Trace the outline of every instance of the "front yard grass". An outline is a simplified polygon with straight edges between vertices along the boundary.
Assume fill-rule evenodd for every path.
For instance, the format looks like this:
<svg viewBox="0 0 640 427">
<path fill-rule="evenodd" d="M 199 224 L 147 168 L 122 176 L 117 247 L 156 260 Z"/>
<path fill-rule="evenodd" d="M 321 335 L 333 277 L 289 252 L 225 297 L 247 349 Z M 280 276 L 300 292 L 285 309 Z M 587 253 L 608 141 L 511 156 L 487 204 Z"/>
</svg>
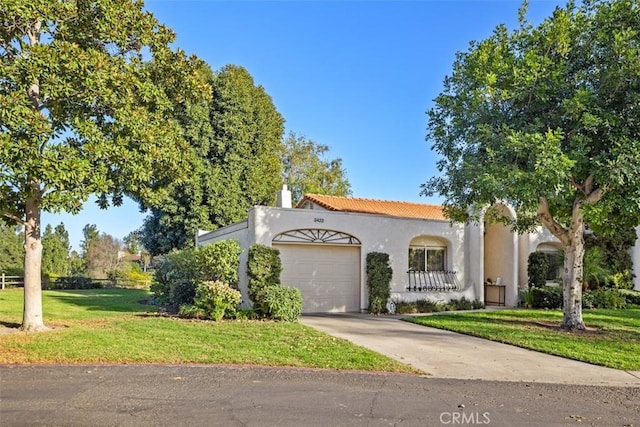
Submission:
<svg viewBox="0 0 640 427">
<path fill-rule="evenodd" d="M 120 289 L 99 289 L 71 291 L 43 291 L 44 322 L 53 330 L 40 333 L 18 333 L 14 331 L 21 321 L 23 290 L 7 290 L 0 292 L 0 330 L 0 363 L 10 364 L 29 363 L 65 364 L 106 363 L 228 364 L 301 367 L 416 373 L 415 369 L 387 357 L 297 323 L 262 321 L 232 321 L 208 322 L 179 319 L 158 314 L 156 307 L 138 303 L 150 295 L 146 290 Z"/>
<path fill-rule="evenodd" d="M 407 318 L 405 320 L 422 325 L 445 329 L 581 361 L 597 365 L 626 370 L 640 370 L 640 308 L 620 310 L 607 310 L 601 309 L 584 311 L 583 315 L 587 330 L 579 332 L 567 332 L 559 328 L 562 318 L 562 312 L 558 310 L 502 310 L 444 314 Z"/>
</svg>

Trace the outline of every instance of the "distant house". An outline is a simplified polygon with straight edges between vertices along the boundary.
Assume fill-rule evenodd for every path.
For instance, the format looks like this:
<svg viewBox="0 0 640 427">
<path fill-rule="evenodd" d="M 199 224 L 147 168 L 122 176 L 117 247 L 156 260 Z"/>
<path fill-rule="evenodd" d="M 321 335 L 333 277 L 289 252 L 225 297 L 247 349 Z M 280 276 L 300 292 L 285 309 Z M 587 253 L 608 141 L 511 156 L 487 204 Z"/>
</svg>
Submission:
<svg viewBox="0 0 640 427">
<path fill-rule="evenodd" d="M 304 301 L 304 312 L 354 312 L 367 310 L 368 302 L 365 268 L 366 255 L 370 252 L 389 253 L 393 272 L 391 287 L 392 299 L 408 301 L 423 299 L 446 301 L 463 297 L 512 307 L 517 305 L 519 290 L 527 287 L 527 257 L 532 251 L 544 251 L 553 259 L 561 245 L 546 229 L 534 234 L 517 235 L 501 224 L 452 224 L 444 217 L 441 206 L 435 205 L 308 194 L 292 209 L 290 193 L 285 189 L 279 193 L 278 207 L 256 206 L 249 211 L 247 220 L 210 232 L 199 232 L 195 239 L 198 246 L 226 239 L 236 239 L 243 249 L 240 268 L 240 287 L 246 301 L 247 289 L 246 262 L 248 249 L 254 242 L 279 249 L 283 267 L 281 283 L 301 289 Z M 633 251 L 635 265 L 640 267 L 640 244 Z M 515 215 L 509 206 L 499 205 L 509 215 Z M 550 281 L 560 275 L 550 271 Z M 640 287 L 636 276 L 636 289 Z"/>
</svg>

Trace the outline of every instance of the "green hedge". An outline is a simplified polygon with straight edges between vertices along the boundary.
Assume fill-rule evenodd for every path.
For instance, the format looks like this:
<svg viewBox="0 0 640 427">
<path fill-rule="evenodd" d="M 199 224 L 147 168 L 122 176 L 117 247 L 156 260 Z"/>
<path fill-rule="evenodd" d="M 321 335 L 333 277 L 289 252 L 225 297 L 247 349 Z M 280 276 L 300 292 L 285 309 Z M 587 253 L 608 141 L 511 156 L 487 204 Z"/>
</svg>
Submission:
<svg viewBox="0 0 640 427">
<path fill-rule="evenodd" d="M 369 312 L 376 314 L 386 312 L 386 305 L 390 295 L 390 287 L 393 271 L 389 264 L 389 255 L 385 253 L 372 252 L 367 254 L 366 259 L 366 265 L 367 283 L 369 291 Z"/>
<path fill-rule="evenodd" d="M 254 244 L 249 248 L 247 264 L 248 284 L 248 297 L 259 307 L 263 304 L 260 300 L 264 290 L 268 287 L 280 284 L 280 276 L 282 268 L 278 250 L 264 245 Z"/>
<path fill-rule="evenodd" d="M 623 309 L 630 305 L 640 305 L 640 292 L 636 291 L 607 288 L 597 288 L 599 289 L 583 291 L 582 296 L 582 305 L 583 309 Z M 530 300 L 532 308 L 558 309 L 563 307 L 563 287 L 543 286 L 545 287 L 533 287 L 528 290 Z"/>
<path fill-rule="evenodd" d="M 102 283 L 97 281 L 94 281 L 90 278 L 82 276 L 60 276 L 62 277 L 50 278 L 47 284 L 43 280 L 43 289 L 46 285 L 46 289 L 59 290 L 91 289 L 98 289 L 104 287 Z"/>
<path fill-rule="evenodd" d="M 544 287 L 546 283 L 546 279 L 547 273 L 549 269 L 549 263 L 545 254 L 541 252 L 531 252 L 528 257 L 528 265 L 527 270 L 529 281 L 529 287 Z"/>
<path fill-rule="evenodd" d="M 583 292 L 582 306 L 586 309 L 596 309 L 600 308 L 605 309 L 622 309 L 626 307 L 627 303 L 626 299 L 617 289 L 603 288 L 599 288 L 593 291 L 587 291 Z"/>
<path fill-rule="evenodd" d="M 269 286 L 262 291 L 261 299 L 262 303 L 261 307 L 264 314 L 275 320 L 281 320 L 291 322 L 296 321 L 302 312 L 303 306 L 303 300 L 299 289 L 291 287 L 278 285 Z"/>
<path fill-rule="evenodd" d="M 208 281 L 197 284 L 196 293 L 193 305 L 180 305 L 180 314 L 185 317 L 207 318 L 218 321 L 225 317 L 230 318 L 235 317 L 237 305 L 241 302 L 241 295 L 239 291 L 220 281 Z"/>
<path fill-rule="evenodd" d="M 233 240 L 224 240 L 193 249 L 187 249 L 166 254 L 163 259 L 156 267 L 151 288 L 157 302 L 166 305 L 189 305 L 193 304 L 198 283 L 209 281 L 220 281 L 231 286 L 237 286 L 238 280 L 239 256 L 241 252 L 239 244 Z"/>
<path fill-rule="evenodd" d="M 628 305 L 640 306 L 640 291 L 623 289 L 618 290 L 618 291 L 622 297 L 624 297 Z"/>
<path fill-rule="evenodd" d="M 529 289 L 531 297 L 531 303 L 533 308 L 538 308 L 553 309 L 562 308 L 563 304 L 563 290 L 561 286 L 541 286 L 543 287 L 534 286 Z"/>
</svg>

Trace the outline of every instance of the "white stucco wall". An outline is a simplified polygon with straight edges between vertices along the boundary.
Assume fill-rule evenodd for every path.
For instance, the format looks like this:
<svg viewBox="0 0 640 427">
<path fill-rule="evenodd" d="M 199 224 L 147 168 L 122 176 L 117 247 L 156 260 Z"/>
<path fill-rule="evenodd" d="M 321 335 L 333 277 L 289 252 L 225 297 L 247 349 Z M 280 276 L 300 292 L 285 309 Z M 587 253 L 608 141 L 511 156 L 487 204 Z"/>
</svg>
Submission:
<svg viewBox="0 0 640 427">
<path fill-rule="evenodd" d="M 463 226 L 451 226 L 448 221 L 431 221 L 355 213 L 336 212 L 318 209 L 290 209 L 258 206 L 249 210 L 248 221 L 198 236 L 198 246 L 219 240 L 232 238 L 237 240 L 245 250 L 241 259 L 240 272 L 240 286 L 244 296 L 246 292 L 247 279 L 246 270 L 246 253 L 249 246 L 255 243 L 271 246 L 273 238 L 284 232 L 299 229 L 324 229 L 343 232 L 356 237 L 361 243 L 361 276 L 360 290 L 362 311 L 368 306 L 368 296 L 366 284 L 365 262 L 367 253 L 374 252 L 389 253 L 393 276 L 391 286 L 393 296 L 407 300 L 430 298 L 443 301 L 464 296 L 470 299 L 479 298 L 473 285 L 466 278 L 464 239 L 465 230 Z M 420 236 L 434 236 L 447 242 L 447 269 L 456 271 L 458 279 L 464 288 L 462 292 L 433 293 L 429 292 L 408 292 L 408 250 L 411 240 Z"/>
<path fill-rule="evenodd" d="M 473 223 L 466 225 L 465 230 L 464 248 L 465 256 L 465 276 L 468 282 L 474 289 L 475 298 L 484 301 L 484 267 L 483 263 L 484 257 L 484 225 L 481 223 Z"/>
<path fill-rule="evenodd" d="M 389 254 L 393 275 L 391 286 L 392 296 L 406 300 L 423 299 L 429 297 L 440 300 L 447 300 L 454 297 L 459 298 L 464 295 L 471 299 L 475 299 L 475 289 L 469 287 L 465 277 L 464 228 L 460 226 L 450 226 L 448 221 L 431 221 L 355 213 L 335 212 L 326 210 L 286 209 L 263 207 L 256 207 L 250 212 L 249 227 L 255 227 L 255 243 L 270 245 L 274 237 L 283 232 L 298 229 L 312 229 L 316 228 L 344 232 L 356 237 L 361 243 L 361 293 L 361 309 L 365 310 L 368 305 L 368 296 L 366 284 L 366 255 L 371 252 L 383 252 Z M 457 271 L 458 278 L 465 289 L 460 293 L 408 292 L 408 250 L 411 240 L 419 236 L 435 236 L 448 241 L 447 254 L 447 269 Z"/>
</svg>

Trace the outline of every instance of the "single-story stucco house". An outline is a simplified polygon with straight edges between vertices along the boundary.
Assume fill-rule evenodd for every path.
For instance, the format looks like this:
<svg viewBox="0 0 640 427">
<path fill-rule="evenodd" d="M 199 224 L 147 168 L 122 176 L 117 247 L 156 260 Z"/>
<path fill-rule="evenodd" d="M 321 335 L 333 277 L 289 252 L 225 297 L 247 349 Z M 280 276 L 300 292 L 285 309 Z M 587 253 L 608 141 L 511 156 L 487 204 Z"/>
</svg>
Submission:
<svg viewBox="0 0 640 427">
<path fill-rule="evenodd" d="M 234 239 L 244 248 L 240 261 L 240 290 L 247 301 L 247 278 L 246 265 L 248 248 L 255 243 L 279 249 L 283 268 L 281 279 L 282 284 L 299 288 L 304 300 L 303 312 L 364 312 L 368 306 L 365 266 L 366 255 L 371 252 L 389 253 L 393 272 L 391 291 L 393 300 L 413 301 L 423 299 L 442 301 L 464 298 L 513 307 L 517 305 L 519 291 L 527 286 L 527 260 L 530 252 L 543 251 L 554 257 L 560 247 L 556 238 L 543 227 L 536 233 L 517 235 L 501 224 L 452 224 L 444 217 L 442 207 L 436 205 L 307 194 L 295 207 L 291 207 L 291 193 L 285 188 L 279 193 L 277 207 L 256 206 L 249 211 L 247 220 L 210 232 L 199 231 L 196 237 L 196 245 L 200 246 L 221 240 Z M 632 251 L 635 270 L 635 289 L 640 288 L 640 228 L 638 226 L 638 242 Z M 515 215 L 509 206 L 501 205 L 508 215 Z"/>
</svg>

